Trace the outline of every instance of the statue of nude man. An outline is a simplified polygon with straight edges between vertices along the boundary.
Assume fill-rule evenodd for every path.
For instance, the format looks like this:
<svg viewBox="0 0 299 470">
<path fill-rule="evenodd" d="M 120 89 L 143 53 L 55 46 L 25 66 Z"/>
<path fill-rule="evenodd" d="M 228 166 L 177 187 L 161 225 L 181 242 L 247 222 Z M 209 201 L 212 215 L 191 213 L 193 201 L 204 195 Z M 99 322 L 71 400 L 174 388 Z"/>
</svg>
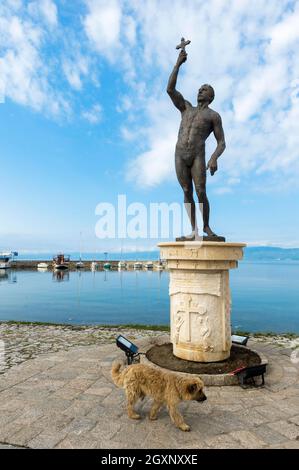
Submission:
<svg viewBox="0 0 299 470">
<path fill-rule="evenodd" d="M 184 193 L 184 202 L 192 227 L 192 233 L 185 237 L 178 238 L 177 241 L 192 241 L 199 238 L 196 220 L 195 202 L 193 196 L 193 182 L 195 188 L 203 218 L 203 231 L 208 235 L 203 238 L 206 240 L 225 241 L 224 237 L 218 237 L 211 229 L 209 225 L 209 216 L 210 210 L 209 203 L 206 192 L 206 170 L 210 170 L 212 176 L 217 170 L 217 159 L 222 154 L 225 149 L 225 141 L 221 118 L 219 114 L 211 109 L 208 105 L 214 100 L 214 89 L 209 85 L 205 84 L 200 87 L 197 97 L 197 106 L 193 107 L 176 89 L 177 78 L 180 66 L 187 60 L 187 54 L 183 48 L 178 57 L 177 62 L 169 78 L 167 92 L 174 104 L 181 111 L 181 121 L 175 153 L 175 164 L 177 177 Z M 205 157 L 205 142 L 212 131 L 217 141 L 217 147 L 206 166 Z"/>
</svg>

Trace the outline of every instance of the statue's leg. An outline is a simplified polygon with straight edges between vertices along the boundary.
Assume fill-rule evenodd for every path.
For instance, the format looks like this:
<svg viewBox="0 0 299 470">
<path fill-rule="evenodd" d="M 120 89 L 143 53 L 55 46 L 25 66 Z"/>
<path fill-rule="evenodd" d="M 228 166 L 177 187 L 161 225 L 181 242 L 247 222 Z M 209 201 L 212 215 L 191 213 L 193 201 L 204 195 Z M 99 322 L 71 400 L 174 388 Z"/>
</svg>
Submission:
<svg viewBox="0 0 299 470">
<path fill-rule="evenodd" d="M 203 222 L 203 231 L 210 236 L 216 236 L 212 230 L 211 230 L 209 225 L 210 207 L 208 199 L 206 192 L 206 170 L 205 161 L 204 157 L 197 156 L 194 161 L 191 169 L 191 173 L 198 199 L 199 203 L 200 210 L 202 214 Z"/>
<path fill-rule="evenodd" d="M 184 202 L 187 213 L 191 223 L 192 228 L 192 232 L 196 233 L 197 229 L 196 223 L 195 202 L 193 196 L 193 187 L 192 182 L 191 169 L 180 155 L 176 155 L 175 164 L 176 168 L 176 172 L 178 180 L 183 190 L 184 194 Z"/>
</svg>

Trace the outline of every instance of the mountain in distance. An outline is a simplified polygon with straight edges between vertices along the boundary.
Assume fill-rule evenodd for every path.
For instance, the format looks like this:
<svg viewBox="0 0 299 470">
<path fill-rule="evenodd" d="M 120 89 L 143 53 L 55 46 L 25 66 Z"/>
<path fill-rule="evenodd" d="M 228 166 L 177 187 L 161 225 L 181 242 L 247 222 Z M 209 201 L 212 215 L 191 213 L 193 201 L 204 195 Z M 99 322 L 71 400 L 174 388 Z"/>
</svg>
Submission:
<svg viewBox="0 0 299 470">
<path fill-rule="evenodd" d="M 281 260 L 287 261 L 285 260 L 299 261 L 299 248 L 285 248 L 277 247 L 261 246 L 259 247 L 246 247 L 244 251 L 244 260 L 253 261 L 268 261 Z"/>
</svg>

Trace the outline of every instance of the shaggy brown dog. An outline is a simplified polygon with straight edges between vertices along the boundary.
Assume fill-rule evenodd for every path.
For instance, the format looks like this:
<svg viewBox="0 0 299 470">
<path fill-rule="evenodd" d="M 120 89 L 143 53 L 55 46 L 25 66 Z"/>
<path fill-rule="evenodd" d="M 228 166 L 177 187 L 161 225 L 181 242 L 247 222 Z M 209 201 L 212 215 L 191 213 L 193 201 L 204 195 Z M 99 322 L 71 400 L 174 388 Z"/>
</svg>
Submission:
<svg viewBox="0 0 299 470">
<path fill-rule="evenodd" d="M 190 427 L 185 423 L 183 417 L 178 411 L 176 407 L 179 402 L 183 400 L 195 400 L 200 402 L 207 399 L 203 391 L 204 384 L 201 379 L 194 377 L 188 377 L 170 372 L 165 372 L 143 364 L 137 364 L 131 365 L 120 371 L 122 364 L 116 361 L 112 367 L 111 375 L 114 382 L 117 386 L 125 389 L 127 400 L 127 406 L 128 416 L 133 419 L 140 419 L 140 415 L 135 412 L 133 408 L 138 399 L 142 399 L 146 396 L 151 396 L 154 400 L 149 416 L 150 420 L 156 420 L 158 411 L 165 403 L 168 408 L 169 414 L 174 424 L 183 431 L 190 431 Z"/>
</svg>

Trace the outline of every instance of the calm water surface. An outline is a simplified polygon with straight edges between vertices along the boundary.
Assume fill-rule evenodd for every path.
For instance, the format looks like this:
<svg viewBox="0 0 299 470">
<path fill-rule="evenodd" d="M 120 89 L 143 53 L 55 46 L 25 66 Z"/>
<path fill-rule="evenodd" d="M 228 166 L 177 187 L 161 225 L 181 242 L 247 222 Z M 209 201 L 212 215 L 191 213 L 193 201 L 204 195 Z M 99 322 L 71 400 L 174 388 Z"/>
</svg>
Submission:
<svg viewBox="0 0 299 470">
<path fill-rule="evenodd" d="M 0 320 L 14 320 L 85 324 L 111 324 L 126 323 L 169 324 L 168 272 L 135 271 L 109 272 L 73 272 L 65 273 L 63 279 L 58 279 L 50 272 L 26 271 L 13 271 L 8 273 L 0 272 Z M 231 270 L 232 312 L 232 324 L 234 328 L 252 331 L 299 332 L 299 262 L 278 262 L 260 263 L 241 262 L 237 270 Z"/>
</svg>

